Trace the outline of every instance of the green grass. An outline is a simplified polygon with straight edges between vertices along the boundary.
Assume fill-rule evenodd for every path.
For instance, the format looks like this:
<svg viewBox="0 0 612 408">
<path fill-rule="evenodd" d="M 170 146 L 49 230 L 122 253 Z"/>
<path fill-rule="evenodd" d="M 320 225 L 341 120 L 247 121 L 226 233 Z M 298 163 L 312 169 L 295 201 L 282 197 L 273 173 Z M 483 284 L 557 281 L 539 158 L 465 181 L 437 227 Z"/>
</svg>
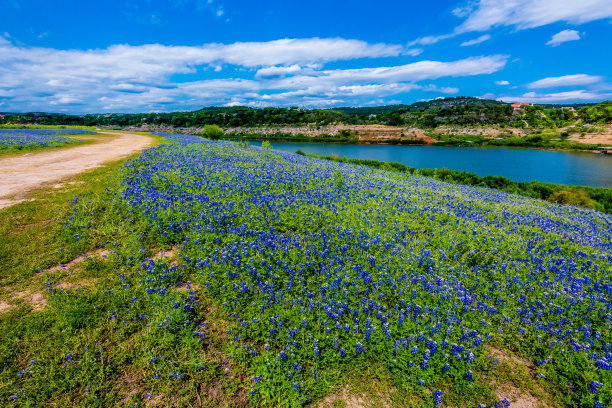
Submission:
<svg viewBox="0 0 612 408">
<path fill-rule="evenodd" d="M 129 207 L 111 203 L 108 197 L 118 190 L 121 178 L 127 172 L 120 167 L 126 161 L 120 161 L 73 178 L 58 189 L 43 188 L 33 193 L 32 200 L 0 211 L 0 265 L 4 273 L 0 282 L 0 301 L 10 305 L 10 309 L 0 316 L 0 401 L 18 406 L 64 407 L 73 405 L 82 406 L 240 406 L 248 403 L 245 389 L 251 388 L 249 359 L 227 331 L 231 327 L 227 312 L 219 309 L 220 300 L 198 293 L 198 317 L 208 325 L 206 341 L 199 343 L 177 326 L 175 332 L 157 330 L 156 325 L 139 324 L 139 316 L 157 316 L 161 313 L 174 313 L 150 303 L 135 301 L 129 291 L 122 291 L 122 285 L 142 286 L 139 264 L 163 250 L 172 251 L 164 262 L 166 266 L 174 265 L 178 274 L 189 274 L 181 280 L 199 278 L 188 267 L 183 248 L 171 248 L 170 239 L 154 233 Z M 431 392 L 413 388 L 404 371 L 360 359 L 348 370 L 342 366 L 329 367 L 321 371 L 322 379 L 314 394 L 315 405 L 327 396 L 330 407 L 345 407 L 357 399 L 366 406 L 421 407 L 430 406 Z M 564 398 L 536 378 L 535 372 L 509 360 L 495 364 L 486 356 L 477 361 L 482 369 L 469 392 L 483 401 L 494 401 L 498 389 L 516 388 L 556 407 Z M 444 393 L 444 406 L 464 406 L 466 398 L 461 389 L 448 381 L 439 387 Z M 89 257 L 77 265 L 45 271 L 49 267 L 69 262 L 85 252 Z M 186 288 L 170 286 L 170 298 L 183 299 L 190 294 Z M 40 311 L 30 298 L 38 293 L 46 304 Z M 80 220 L 68 230 L 57 223 L 71 218 Z M 341 172 L 336 172 L 336 188 L 343 188 L 345 181 Z M 168 375 L 181 371 L 181 380 L 166 379 Z M 222 241 L 232 241 L 232 235 L 220 236 Z M 98 256 L 100 248 L 108 251 L 107 256 Z M 214 236 L 204 234 L 202 238 L 213 242 Z M 154 365 L 149 362 L 151 355 L 159 359 Z M 71 206 L 78 195 L 79 206 Z M 81 212 L 66 213 L 71 207 Z M 124 280 L 120 277 L 124 274 L 133 275 Z M 180 318 L 179 309 L 173 317 Z M 117 310 L 125 312 L 115 316 Z"/>
<path fill-rule="evenodd" d="M 21 146 L 8 148 L 0 147 L 0 157 L 16 156 L 21 154 L 42 151 L 46 151 L 58 149 L 71 148 L 96 143 L 111 136 L 101 133 L 96 133 L 96 134 L 68 135 L 64 137 L 78 140 L 78 143 L 68 143 L 64 144 L 60 143 L 52 146 L 29 146 L 23 147 Z M 58 128 L 56 127 L 48 127 L 51 128 Z"/>
<path fill-rule="evenodd" d="M 21 284 L 28 281 L 34 274 L 33 269 L 45 269 L 73 259 L 84 252 L 93 248 L 96 244 L 81 242 L 74 243 L 70 242 L 65 243 L 60 238 L 61 227 L 58 223 L 64 212 L 77 196 L 87 194 L 92 201 L 98 201 L 107 189 L 115 188 L 119 183 L 117 171 L 129 158 L 127 158 L 62 181 L 59 188 L 52 187 L 58 182 L 50 183 L 32 192 L 28 200 L 4 209 L 0 209 L 0 264 L 4 267 L 5 271 L 0 282 L 2 286 Z M 83 140 L 88 143 L 93 143 L 102 137 L 113 137 L 103 134 L 82 135 Z M 162 142 L 162 137 L 151 136 L 157 145 Z M 130 157 L 138 157 L 138 153 Z"/>
<path fill-rule="evenodd" d="M 9 308 L 0 313 L 0 405 L 60 407 L 70 406 L 77 402 L 79 406 L 140 406 L 148 401 L 166 405 L 184 406 L 200 393 L 200 399 L 209 406 L 216 406 L 221 401 L 232 403 L 245 396 L 236 384 L 241 379 L 232 379 L 223 374 L 223 362 L 228 360 L 226 346 L 220 340 L 210 341 L 208 353 L 200 356 L 186 356 L 182 345 L 167 338 L 159 339 L 123 327 L 119 321 L 109 322 L 108 317 L 115 310 L 124 308 L 129 299 L 111 299 L 104 293 L 114 285 L 124 261 L 122 253 L 139 251 L 129 239 L 130 232 L 123 230 L 122 226 L 97 229 L 95 238 L 88 240 L 64 239 L 64 230 L 58 222 L 70 216 L 64 212 L 71 207 L 76 197 L 87 200 L 92 211 L 103 212 L 105 192 L 117 188 L 121 174 L 120 169 L 126 159 L 66 180 L 60 188 L 45 186 L 32 193 L 28 201 L 0 210 L 0 266 L 3 272 L 0 282 L 0 303 Z M 163 349 L 177 362 L 197 359 L 208 366 L 198 374 L 197 381 L 176 388 L 160 385 L 149 375 L 145 377 L 142 367 L 148 365 L 147 350 Z M 152 244 L 150 249 L 140 251 L 141 258 L 154 255 L 160 249 Z M 90 255 L 74 266 L 61 267 L 82 254 Z M 221 325 L 215 311 L 208 310 L 207 315 Z M 47 284 L 66 289 L 62 291 L 48 290 Z M 9 392 L 19 380 L 19 393 Z M 163 363 L 169 370 L 174 363 L 168 360 Z M 98 256 L 103 248 L 108 255 Z M 210 390 L 216 398 L 206 395 Z M 112 213 L 111 219 L 121 215 Z"/>
<path fill-rule="evenodd" d="M 96 126 L 62 125 L 47 125 L 25 124 L 0 124 L 0 129 L 59 129 L 92 129 L 96 129 Z"/>
</svg>

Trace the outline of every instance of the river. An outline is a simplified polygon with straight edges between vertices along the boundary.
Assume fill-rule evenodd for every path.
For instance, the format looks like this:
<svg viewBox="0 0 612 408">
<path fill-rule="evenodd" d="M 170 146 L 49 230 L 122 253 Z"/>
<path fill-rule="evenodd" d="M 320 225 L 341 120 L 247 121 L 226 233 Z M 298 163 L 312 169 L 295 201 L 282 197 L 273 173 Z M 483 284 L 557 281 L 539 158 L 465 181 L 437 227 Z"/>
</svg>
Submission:
<svg viewBox="0 0 612 408">
<path fill-rule="evenodd" d="M 533 150 L 483 147 L 457 147 L 377 145 L 334 144 L 282 142 L 272 142 L 272 149 L 294 152 L 299 149 L 306 153 L 329 156 L 335 154 L 343 157 L 363 159 L 370 159 L 389 162 L 397 162 L 417 168 L 445 168 L 471 172 L 480 176 L 493 175 L 500 175 L 516 181 L 537 181 L 571 185 L 587 185 L 595 187 L 612 187 L 612 155 L 607 155 L 584 152 Z"/>
</svg>

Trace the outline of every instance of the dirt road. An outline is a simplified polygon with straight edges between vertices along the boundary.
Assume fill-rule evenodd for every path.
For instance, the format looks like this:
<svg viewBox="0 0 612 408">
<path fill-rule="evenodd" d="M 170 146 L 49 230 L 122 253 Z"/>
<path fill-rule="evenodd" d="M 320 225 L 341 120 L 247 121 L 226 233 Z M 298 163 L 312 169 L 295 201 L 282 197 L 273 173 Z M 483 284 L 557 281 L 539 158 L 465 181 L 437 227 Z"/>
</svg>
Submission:
<svg viewBox="0 0 612 408">
<path fill-rule="evenodd" d="M 0 159 L 0 209 L 23 201 L 26 197 L 29 190 L 39 187 L 45 183 L 54 182 L 103 165 L 108 162 L 123 158 L 153 145 L 153 138 L 143 135 L 127 133 L 98 132 L 107 136 L 99 142 L 92 144 L 23 154 Z"/>
</svg>

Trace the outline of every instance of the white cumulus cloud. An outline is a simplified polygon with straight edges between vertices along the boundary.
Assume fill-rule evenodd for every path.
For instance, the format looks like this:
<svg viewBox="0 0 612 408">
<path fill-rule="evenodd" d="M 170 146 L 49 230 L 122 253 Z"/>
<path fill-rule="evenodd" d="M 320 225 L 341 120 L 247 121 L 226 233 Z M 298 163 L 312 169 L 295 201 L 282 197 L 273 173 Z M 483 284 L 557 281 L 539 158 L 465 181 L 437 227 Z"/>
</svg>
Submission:
<svg viewBox="0 0 612 408">
<path fill-rule="evenodd" d="M 595 20 L 612 18 L 612 2 L 608 0 L 557 0 L 553 2 L 549 0 L 480 0 L 477 5 L 462 24 L 457 28 L 457 32 L 486 31 L 495 26 L 514 26 L 518 29 L 532 28 L 562 21 L 574 24 L 581 24 Z"/>
<path fill-rule="evenodd" d="M 551 88 L 565 86 L 580 86 L 594 84 L 600 82 L 603 78 L 599 76 L 583 74 L 575 74 L 573 75 L 568 75 L 556 77 L 549 77 L 538 80 L 527 84 L 527 87 L 532 89 L 543 88 Z"/>
<path fill-rule="evenodd" d="M 579 32 L 575 30 L 566 29 L 552 36 L 551 40 L 545 44 L 555 47 L 565 42 L 578 40 L 581 38 Z"/>
<path fill-rule="evenodd" d="M 567 102 L 584 101 L 597 101 L 612 97 L 612 93 L 602 93 L 585 90 L 576 90 L 571 91 L 552 93 L 546 93 L 542 94 L 534 92 L 528 92 L 520 96 L 503 96 L 498 99 L 506 102 L 514 102 L 545 103 Z"/>
<path fill-rule="evenodd" d="M 508 86 L 510 84 L 509 81 L 505 80 L 498 80 L 500 81 L 495 81 L 496 86 L 497 85 L 504 86 Z"/>
<path fill-rule="evenodd" d="M 440 93 L 457 93 L 458 88 L 419 83 L 445 77 L 471 76 L 494 73 L 504 68 L 508 57 L 504 55 L 479 56 L 453 61 L 437 61 L 425 60 L 403 65 L 346 69 L 323 69 L 326 63 L 333 61 L 404 55 L 404 47 L 392 44 L 372 44 L 357 40 L 338 39 L 284 39 L 275 41 L 225 44 L 206 44 L 199 46 L 169 46 L 157 44 L 134 46 L 123 44 L 92 50 L 64 50 L 16 45 L 0 37 L 0 99 L 4 110 L 29 111 L 54 111 L 93 112 L 157 111 L 198 108 L 205 105 L 241 103 L 253 106 L 273 105 L 330 106 L 336 103 L 359 104 L 366 98 L 388 96 L 417 90 Z M 218 79 L 203 79 L 188 75 L 200 73 L 203 69 L 221 70 L 214 76 L 226 76 Z M 180 82 L 174 79 L 175 74 L 182 74 Z"/>
<path fill-rule="evenodd" d="M 454 16 L 466 19 L 450 33 L 439 35 L 431 35 L 422 37 L 410 42 L 409 45 L 429 45 L 445 39 L 451 38 L 464 33 L 488 31 L 495 27 L 513 27 L 517 30 L 521 30 L 543 26 L 554 23 L 565 22 L 578 25 L 597 20 L 612 18 L 612 1 L 607 0 L 541 0 L 478 0 L 468 2 L 466 6 L 458 7 L 453 10 Z"/>
</svg>

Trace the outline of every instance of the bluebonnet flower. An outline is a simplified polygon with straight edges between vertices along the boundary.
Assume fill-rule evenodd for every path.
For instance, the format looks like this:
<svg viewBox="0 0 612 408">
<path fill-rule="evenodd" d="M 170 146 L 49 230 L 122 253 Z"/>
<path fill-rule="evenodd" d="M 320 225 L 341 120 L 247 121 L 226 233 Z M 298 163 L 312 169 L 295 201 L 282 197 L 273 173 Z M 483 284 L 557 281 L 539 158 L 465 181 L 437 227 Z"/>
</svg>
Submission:
<svg viewBox="0 0 612 408">
<path fill-rule="evenodd" d="M 356 354 L 359 355 L 364 351 L 364 348 L 361 343 L 356 343 L 355 351 L 356 349 Z"/>
<path fill-rule="evenodd" d="M 443 394 L 438 388 L 433 394 L 434 398 L 434 403 L 436 408 L 439 408 L 442 402 L 442 398 Z"/>
<path fill-rule="evenodd" d="M 300 393 L 301 391 L 301 387 L 299 383 L 298 382 L 294 382 L 293 385 L 294 390 L 296 393 Z"/>
<path fill-rule="evenodd" d="M 592 381 L 589 385 L 589 392 L 592 393 L 597 393 L 600 388 L 604 385 L 596 381 Z"/>
</svg>

